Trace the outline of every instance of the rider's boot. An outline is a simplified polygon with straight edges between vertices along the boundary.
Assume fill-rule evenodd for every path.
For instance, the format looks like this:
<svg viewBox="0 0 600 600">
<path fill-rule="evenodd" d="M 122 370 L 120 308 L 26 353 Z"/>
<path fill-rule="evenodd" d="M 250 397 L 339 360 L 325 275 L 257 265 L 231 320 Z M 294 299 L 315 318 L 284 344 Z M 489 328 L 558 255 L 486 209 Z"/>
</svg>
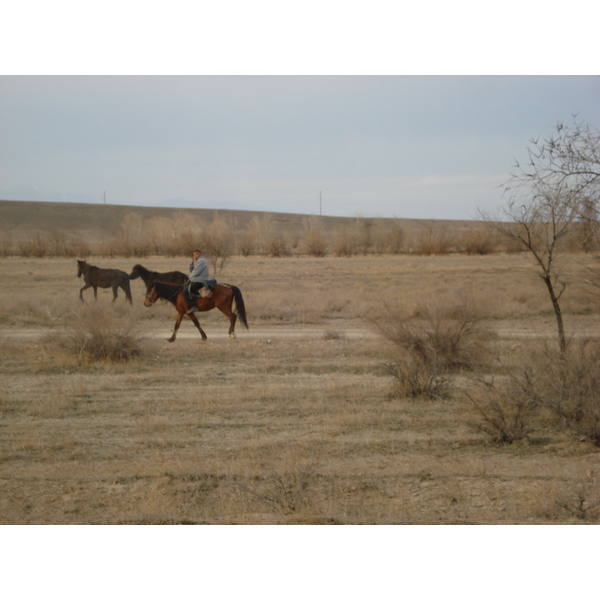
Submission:
<svg viewBox="0 0 600 600">
<path fill-rule="evenodd" d="M 199 310 L 194 299 L 190 297 L 189 291 L 188 293 L 187 290 L 185 294 L 184 292 L 184 297 L 187 302 L 189 307 L 190 307 L 186 313 L 187 314 L 191 314 L 196 312 Z"/>
</svg>

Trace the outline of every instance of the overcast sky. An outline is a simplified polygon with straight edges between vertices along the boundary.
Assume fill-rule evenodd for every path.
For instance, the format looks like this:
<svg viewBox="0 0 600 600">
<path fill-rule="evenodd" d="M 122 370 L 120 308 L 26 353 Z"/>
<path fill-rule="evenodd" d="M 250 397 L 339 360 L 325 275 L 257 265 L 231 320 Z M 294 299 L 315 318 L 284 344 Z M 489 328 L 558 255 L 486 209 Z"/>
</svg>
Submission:
<svg viewBox="0 0 600 600">
<path fill-rule="evenodd" d="M 270 76 L 4 76 L 0 78 L 0 199 L 103 201 L 104 192 L 108 203 L 133 205 L 215 207 L 331 215 L 459 219 L 476 218 L 478 208 L 489 209 L 500 204 L 502 183 L 507 179 L 515 158 L 522 157 L 530 137 L 550 134 L 558 121 L 571 122 L 573 112 L 592 125 L 600 124 L 600 78 L 580 76 Z"/>
</svg>

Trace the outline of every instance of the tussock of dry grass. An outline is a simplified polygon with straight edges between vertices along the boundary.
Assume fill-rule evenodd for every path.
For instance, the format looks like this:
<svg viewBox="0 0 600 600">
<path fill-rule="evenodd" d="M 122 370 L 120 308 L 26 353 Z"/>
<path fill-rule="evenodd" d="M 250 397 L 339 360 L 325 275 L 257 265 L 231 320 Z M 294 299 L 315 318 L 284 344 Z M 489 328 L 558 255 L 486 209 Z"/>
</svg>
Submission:
<svg viewBox="0 0 600 600">
<path fill-rule="evenodd" d="M 60 330 L 46 336 L 45 341 L 50 350 L 55 349 L 60 350 L 77 359 L 81 363 L 98 361 L 115 362 L 126 362 L 141 357 L 144 352 L 144 340 L 136 323 L 132 322 L 128 315 L 118 315 L 116 311 L 110 311 L 106 308 L 84 306 L 70 316 Z"/>
</svg>

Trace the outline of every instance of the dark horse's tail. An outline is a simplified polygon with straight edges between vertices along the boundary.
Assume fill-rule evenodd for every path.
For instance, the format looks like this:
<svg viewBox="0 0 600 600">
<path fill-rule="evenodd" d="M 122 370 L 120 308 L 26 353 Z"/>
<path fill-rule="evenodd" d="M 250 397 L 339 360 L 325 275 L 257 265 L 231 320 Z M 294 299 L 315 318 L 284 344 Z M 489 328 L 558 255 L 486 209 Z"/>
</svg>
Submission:
<svg viewBox="0 0 600 600">
<path fill-rule="evenodd" d="M 240 320 L 246 329 L 249 329 L 246 314 L 244 301 L 240 289 L 233 285 L 229 285 L 233 291 L 234 298 L 236 305 L 236 311 Z"/>
<path fill-rule="evenodd" d="M 122 278 L 121 286 L 125 293 L 126 297 L 130 304 L 132 304 L 132 297 L 130 285 L 129 276 L 128 275 L 124 273 L 125 277 Z"/>
</svg>

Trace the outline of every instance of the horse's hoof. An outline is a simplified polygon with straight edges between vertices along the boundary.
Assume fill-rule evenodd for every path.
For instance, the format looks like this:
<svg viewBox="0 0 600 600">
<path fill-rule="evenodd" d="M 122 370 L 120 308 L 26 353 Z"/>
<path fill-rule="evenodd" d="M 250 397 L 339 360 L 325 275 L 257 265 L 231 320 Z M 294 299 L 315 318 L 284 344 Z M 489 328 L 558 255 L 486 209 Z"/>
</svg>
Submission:
<svg viewBox="0 0 600 600">
<path fill-rule="evenodd" d="M 175 338 L 168 338 L 167 341 L 171 343 L 175 341 Z"/>
<path fill-rule="evenodd" d="M 229 334 L 229 338 L 231 339 L 235 339 L 236 338 L 235 333 L 234 334 L 233 332 Z"/>
</svg>

